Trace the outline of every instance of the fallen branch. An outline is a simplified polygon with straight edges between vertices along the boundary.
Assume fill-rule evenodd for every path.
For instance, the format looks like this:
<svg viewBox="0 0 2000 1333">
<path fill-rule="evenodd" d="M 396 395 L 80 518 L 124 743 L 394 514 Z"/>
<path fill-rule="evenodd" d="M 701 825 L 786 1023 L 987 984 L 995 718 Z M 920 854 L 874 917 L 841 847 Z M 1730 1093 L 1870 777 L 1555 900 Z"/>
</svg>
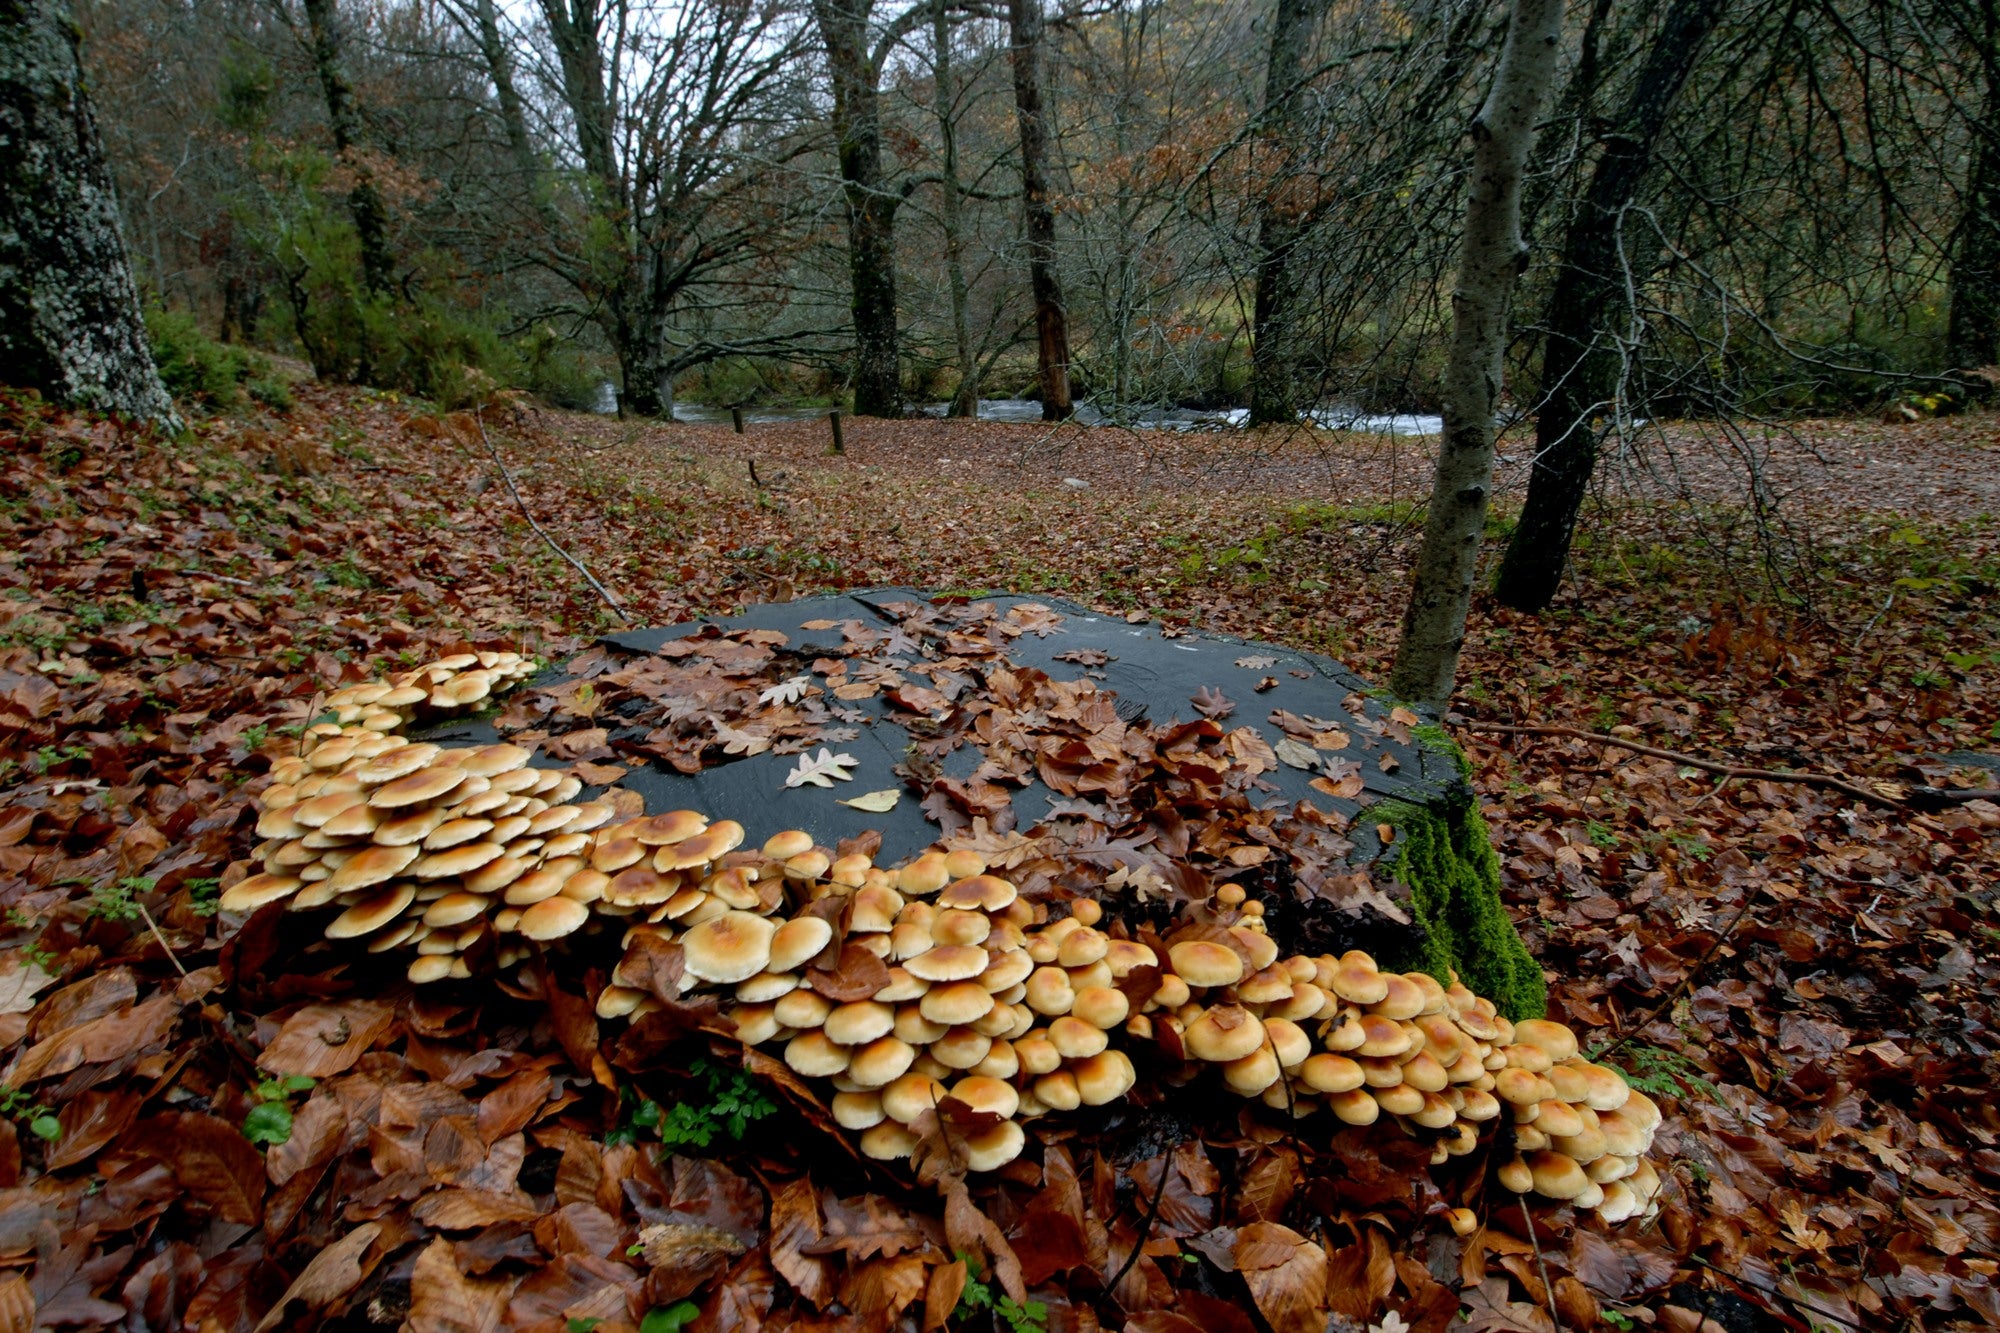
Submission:
<svg viewBox="0 0 2000 1333">
<path fill-rule="evenodd" d="M 1468 730 L 1571 738 L 1624 749 L 1667 760 L 1730 778 L 1806 784 L 1838 791 L 1877 806 L 1896 809 L 1906 809 L 1912 802 L 1882 794 L 1829 774 L 1748 768 L 1705 759 L 1647 745 L 1612 735 L 1590 732 L 1568 726 L 1533 726 L 1471 720 L 1462 723 Z M 1965 799 L 1972 799 L 1982 793 L 1965 793 Z"/>
<path fill-rule="evenodd" d="M 633 619 L 583 564 L 563 548 L 539 525 L 526 504 L 513 478 L 487 434 L 480 413 L 473 414 L 483 443 L 529 526 L 557 554 L 575 568 L 620 618 L 629 624 Z"/>
</svg>

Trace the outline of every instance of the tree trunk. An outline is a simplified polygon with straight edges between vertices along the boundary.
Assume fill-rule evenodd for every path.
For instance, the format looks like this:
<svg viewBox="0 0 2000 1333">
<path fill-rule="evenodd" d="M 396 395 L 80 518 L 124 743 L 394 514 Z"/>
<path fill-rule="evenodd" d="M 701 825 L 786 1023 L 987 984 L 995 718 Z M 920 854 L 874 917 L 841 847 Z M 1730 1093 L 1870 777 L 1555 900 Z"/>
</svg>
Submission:
<svg viewBox="0 0 2000 1333">
<path fill-rule="evenodd" d="M 1537 413 L 1535 462 L 1524 507 L 1500 569 L 1496 590 L 1500 602 L 1523 611 L 1544 610 L 1559 589 L 1577 518 L 1597 460 L 1600 433 L 1594 419 L 1616 405 L 1625 377 L 1625 325 L 1632 315 L 1627 292 L 1645 277 L 1628 257 L 1622 226 L 1651 166 L 1653 148 L 1721 10 L 1725 0 L 1676 0 L 1614 125 L 1565 240 L 1562 265 L 1546 309 L 1540 404 Z"/>
<path fill-rule="evenodd" d="M 1470 128 L 1474 146 L 1461 264 L 1453 297 L 1454 323 L 1443 380 L 1443 435 L 1424 532 L 1390 683 L 1397 697 L 1442 711 L 1455 679 L 1492 478 L 1495 415 L 1501 391 L 1512 296 L 1527 253 L 1520 231 L 1521 178 L 1539 114 L 1553 77 L 1561 31 L 1563 0 L 1513 0 L 1508 33 L 1489 96 Z"/>
<path fill-rule="evenodd" d="M 1297 146 L 1304 69 L 1313 31 L 1330 7 L 1330 0 L 1279 0 L 1274 14 L 1260 127 L 1272 173 L 1258 200 L 1258 253 L 1253 313 L 1251 425 L 1297 422 L 1299 409 L 1297 311 L 1290 260 L 1304 223 L 1297 195 L 1303 163 Z"/>
<path fill-rule="evenodd" d="M 504 132 L 517 167 L 523 177 L 523 186 L 540 199 L 539 165 L 534 146 L 526 125 L 523 105 L 514 79 L 510 54 L 500 29 L 494 0 L 475 0 L 475 18 L 480 49 L 494 87 Z"/>
<path fill-rule="evenodd" d="M 813 9 L 827 51 L 834 92 L 833 122 L 848 212 L 850 273 L 856 348 L 853 413 L 860 416 L 897 417 L 902 415 L 895 281 L 894 219 L 902 197 L 886 188 L 881 166 L 882 140 L 877 69 L 869 49 L 867 21 L 871 0 L 814 0 Z"/>
<path fill-rule="evenodd" d="M 936 110 L 942 147 L 940 219 L 943 234 L 956 356 L 961 376 L 948 413 L 952 417 L 977 418 L 981 370 L 971 328 L 968 287 L 963 260 L 962 186 L 958 174 L 956 107 L 948 0 L 934 0 L 932 7 Z"/>
<path fill-rule="evenodd" d="M 349 194 L 349 208 L 354 221 L 362 263 L 364 285 L 371 294 L 384 295 L 393 290 L 393 263 L 387 239 L 387 209 L 368 165 L 356 149 L 360 139 L 358 116 L 344 70 L 336 0 L 303 0 L 312 40 L 312 56 L 322 89 L 337 157 L 354 173 L 356 182 Z"/>
<path fill-rule="evenodd" d="M 53 401 L 114 414 L 177 431 L 182 425 L 155 369 L 119 223 L 114 189 L 85 89 L 74 19 L 65 0 L 0 0 L 0 369 L 6 380 L 38 390 Z"/>
<path fill-rule="evenodd" d="M 1044 421 L 1068 419 L 1073 410 L 1069 372 L 1069 347 L 1066 314 L 1056 264 L 1054 211 L 1050 202 L 1047 172 L 1047 135 L 1040 70 L 1043 23 L 1040 0 L 1009 0 L 1010 50 L 1021 150 L 1024 213 L 1031 287 L 1036 312 L 1038 367 Z"/>
<path fill-rule="evenodd" d="M 1985 78 L 1983 112 L 1974 128 L 1976 143 L 1966 185 L 1949 286 L 1948 358 L 1953 368 L 1974 369 L 2000 363 L 2000 23 L 1993 0 L 1984 0 L 1980 7 L 1983 29 L 1980 54 Z"/>
</svg>

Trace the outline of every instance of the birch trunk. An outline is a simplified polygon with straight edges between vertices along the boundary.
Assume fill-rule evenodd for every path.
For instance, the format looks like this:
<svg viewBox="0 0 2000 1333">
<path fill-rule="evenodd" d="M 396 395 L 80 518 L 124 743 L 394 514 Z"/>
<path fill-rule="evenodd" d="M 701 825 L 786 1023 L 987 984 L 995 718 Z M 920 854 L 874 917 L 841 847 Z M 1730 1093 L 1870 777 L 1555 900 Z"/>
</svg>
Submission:
<svg viewBox="0 0 2000 1333">
<path fill-rule="evenodd" d="M 178 431 L 182 426 L 152 358 L 123 238 L 114 190 L 85 88 L 75 21 L 65 0 L 13 0 L 0 8 L 0 378 L 38 390 L 53 401 L 97 410 Z"/>
<path fill-rule="evenodd" d="M 1390 684 L 1400 698 L 1441 711 L 1449 699 L 1457 670 L 1492 480 L 1495 417 L 1501 393 L 1512 298 L 1527 253 L 1520 229 L 1521 181 L 1538 117 L 1553 80 L 1563 12 L 1562 0 L 1513 0 L 1508 33 L 1490 94 L 1471 126 L 1474 149 L 1461 264 L 1453 297 L 1454 324 L 1443 384 L 1443 436 L 1424 533 Z"/>
</svg>

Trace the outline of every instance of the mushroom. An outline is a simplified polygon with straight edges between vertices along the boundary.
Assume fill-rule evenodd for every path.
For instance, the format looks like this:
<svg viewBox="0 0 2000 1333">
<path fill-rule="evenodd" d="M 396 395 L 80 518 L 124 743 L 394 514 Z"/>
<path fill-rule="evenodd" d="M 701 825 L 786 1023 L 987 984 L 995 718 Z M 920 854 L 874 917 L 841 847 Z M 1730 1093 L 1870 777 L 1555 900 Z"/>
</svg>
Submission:
<svg viewBox="0 0 2000 1333">
<path fill-rule="evenodd" d="M 981 976 L 991 959 L 985 948 L 972 945 L 939 945 L 905 962 L 903 966 L 911 976 L 931 982 L 943 982 L 967 980 Z"/>
<path fill-rule="evenodd" d="M 1243 1008 L 1233 1005 L 1220 1005 L 1209 1009 L 1189 1025 L 1182 1039 L 1187 1052 L 1197 1059 L 1217 1063 L 1243 1058 L 1264 1045 L 1265 1033 L 1260 1021 Z"/>
<path fill-rule="evenodd" d="M 1561 1200 L 1575 1200 L 1589 1189 L 1596 1188 L 1574 1160 L 1558 1152 L 1541 1151 L 1530 1154 L 1527 1160 L 1534 1191 L 1550 1198 Z"/>
<path fill-rule="evenodd" d="M 1169 945 L 1168 950 L 1173 972 L 1192 986 L 1217 987 L 1234 985 L 1244 974 L 1244 960 L 1234 949 L 1206 940 L 1188 940 Z"/>
<path fill-rule="evenodd" d="M 971 1024 L 987 1016 L 997 1006 L 993 995 L 977 982 L 968 980 L 952 982 L 935 986 L 922 996 L 919 1002 L 919 1010 L 923 1017 L 933 1022 L 951 1026 Z"/>
<path fill-rule="evenodd" d="M 302 887 L 303 881 L 294 875 L 267 872 L 250 876 L 224 890 L 218 900 L 221 910 L 236 912 L 249 912 L 267 904 L 290 897 Z"/>
<path fill-rule="evenodd" d="M 975 1171 L 994 1171 L 1018 1157 L 1025 1143 L 1025 1132 L 1019 1124 L 1010 1118 L 988 1129 L 970 1134 L 965 1140 L 968 1167 Z"/>
<path fill-rule="evenodd" d="M 896 875 L 896 887 L 904 894 L 926 896 L 939 892 L 950 882 L 945 855 L 936 851 L 922 855 L 899 869 Z"/>
<path fill-rule="evenodd" d="M 741 911 L 728 911 L 692 927 L 682 939 L 685 971 L 691 976 L 712 982 L 731 983 L 742 981 L 767 968 L 776 927 L 768 918 Z"/>
<path fill-rule="evenodd" d="M 860 1136 L 859 1145 L 863 1154 L 875 1160 L 890 1161 L 909 1158 L 918 1142 L 917 1136 L 904 1126 L 893 1120 L 887 1120 L 864 1131 Z"/>
</svg>

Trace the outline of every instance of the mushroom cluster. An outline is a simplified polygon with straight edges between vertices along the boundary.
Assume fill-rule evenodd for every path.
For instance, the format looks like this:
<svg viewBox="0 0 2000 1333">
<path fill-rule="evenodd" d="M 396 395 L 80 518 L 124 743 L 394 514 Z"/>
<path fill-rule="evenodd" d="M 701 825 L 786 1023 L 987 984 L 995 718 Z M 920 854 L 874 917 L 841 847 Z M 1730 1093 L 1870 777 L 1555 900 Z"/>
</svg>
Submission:
<svg viewBox="0 0 2000 1333">
<path fill-rule="evenodd" d="M 894 869 L 820 847 L 803 831 L 786 831 L 748 849 L 742 824 L 681 810 L 623 819 L 608 801 L 580 801 L 580 778 L 534 765 L 523 745 L 445 747 L 398 734 L 417 712 L 470 708 L 530 668 L 511 654 L 464 654 L 385 683 L 348 687 L 328 698 L 337 720 L 308 729 L 301 757 L 280 762 L 260 800 L 261 872 L 224 890 L 222 907 L 245 912 L 282 899 L 290 910 L 337 908 L 325 935 L 365 941 L 370 950 L 414 949 L 409 979 L 429 983 L 523 962 L 534 946 L 598 924 L 622 929 L 623 956 L 595 1002 L 600 1018 L 638 1020 L 673 993 L 726 992 L 724 1011 L 743 1043 L 778 1048 L 792 1071 L 831 1083 L 831 1114 L 873 1159 L 909 1157 L 924 1113 L 952 1103 L 971 1170 L 997 1170 L 1023 1151 L 1026 1120 L 1123 1098 L 1138 1078 L 1128 1047 L 1178 1062 L 1181 1082 L 1213 1064 L 1229 1090 L 1297 1118 L 1324 1110 L 1350 1126 L 1390 1117 L 1432 1143 L 1433 1163 L 1472 1152 L 1489 1122 L 1516 1151 L 1497 1173 L 1504 1186 L 1596 1209 L 1609 1224 L 1655 1210 L 1660 1178 L 1646 1158 L 1661 1112 L 1615 1070 L 1582 1060 L 1573 1032 L 1546 1019 L 1511 1022 L 1457 981 L 1382 970 L 1366 952 L 1281 958 L 1258 903 L 1233 884 L 1216 891 L 1214 922 L 1188 924 L 1150 944 L 1105 921 L 1099 902 L 1078 898 L 1058 920 L 969 850 L 930 851 Z"/>
<path fill-rule="evenodd" d="M 1511 1023 L 1487 1000 L 1421 973 L 1384 972 L 1367 953 L 1281 959 L 1257 905 L 1229 885 L 1218 903 L 1242 913 L 1238 925 L 1189 927 L 1165 940 L 1165 959 L 1149 944 L 1103 930 L 1100 904 L 1081 898 L 1053 922 L 972 852 L 928 853 L 893 871 L 857 855 L 834 860 L 797 831 L 777 834 L 758 853 L 736 852 L 627 935 L 628 955 L 597 1003 L 600 1017 L 639 1017 L 660 1002 L 624 974 L 639 934 L 680 946 L 682 991 L 729 988 L 737 1034 L 746 1044 L 779 1046 L 790 1069 L 832 1082 L 832 1113 L 872 1158 L 907 1157 L 918 1141 L 912 1122 L 947 1098 L 1000 1120 L 966 1137 L 972 1168 L 994 1170 L 1021 1152 L 1024 1120 L 1122 1098 L 1137 1078 L 1125 1046 L 1150 1047 L 1183 1062 L 1185 1075 L 1216 1064 L 1227 1088 L 1297 1118 L 1325 1109 L 1344 1124 L 1368 1125 L 1385 1114 L 1428 1133 L 1436 1162 L 1474 1150 L 1483 1124 L 1508 1118 L 1518 1156 L 1502 1172 L 1502 1181 L 1622 1220 L 1650 1206 L 1660 1181 L 1645 1158 L 1660 1111 L 1615 1070 L 1582 1060 L 1570 1029 L 1542 1019 Z M 821 994 L 808 970 L 831 965 L 842 940 L 868 950 L 884 963 L 887 976 L 871 995 L 843 1000 Z M 808 911 L 774 922 L 764 904 L 791 896 L 765 888 L 775 878 L 803 889 Z M 604 830 L 610 843 L 651 839 L 682 812 Z M 833 898 L 839 911 L 811 910 Z"/>
</svg>

